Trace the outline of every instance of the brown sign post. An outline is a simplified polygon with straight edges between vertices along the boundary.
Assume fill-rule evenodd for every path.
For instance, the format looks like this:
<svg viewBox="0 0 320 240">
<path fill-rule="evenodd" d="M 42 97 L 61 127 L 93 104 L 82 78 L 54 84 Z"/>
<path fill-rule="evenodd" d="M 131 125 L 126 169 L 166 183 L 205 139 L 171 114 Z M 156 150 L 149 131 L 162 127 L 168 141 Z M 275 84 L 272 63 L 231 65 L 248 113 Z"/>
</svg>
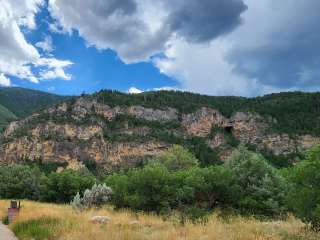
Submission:
<svg viewBox="0 0 320 240">
<path fill-rule="evenodd" d="M 16 217 L 18 216 L 20 209 L 21 205 L 20 207 L 20 201 L 18 202 L 14 200 L 10 202 L 10 208 L 8 208 L 8 216 L 9 224 L 13 222 L 15 218 Z"/>
</svg>

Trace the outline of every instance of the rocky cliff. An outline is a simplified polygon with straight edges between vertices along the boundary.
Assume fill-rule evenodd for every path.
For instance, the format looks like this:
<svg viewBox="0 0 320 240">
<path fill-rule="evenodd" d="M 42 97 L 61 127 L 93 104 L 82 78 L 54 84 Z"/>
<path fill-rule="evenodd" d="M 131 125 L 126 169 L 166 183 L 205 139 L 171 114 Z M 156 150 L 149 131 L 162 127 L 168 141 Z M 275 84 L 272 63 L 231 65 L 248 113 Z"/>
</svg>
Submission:
<svg viewBox="0 0 320 240">
<path fill-rule="evenodd" d="M 320 142 L 320 138 L 309 135 L 298 135 L 290 136 L 284 133 L 277 133 L 270 130 L 272 125 L 277 124 L 277 120 L 269 116 L 262 116 L 256 113 L 244 112 L 236 112 L 229 117 L 223 115 L 216 109 L 208 107 L 202 107 L 191 113 L 185 113 L 171 107 L 157 109 L 134 105 L 128 106 L 113 106 L 106 103 L 98 102 L 95 98 L 79 97 L 49 108 L 20 121 L 12 122 L 1 136 L 0 159 L 1 163 L 17 163 L 23 161 L 40 161 L 46 163 L 58 163 L 70 168 L 78 168 L 89 163 L 93 163 L 109 171 L 126 167 L 133 167 L 151 157 L 162 153 L 175 143 L 185 145 L 201 157 L 204 148 L 199 148 L 199 141 L 214 154 L 218 160 L 226 161 L 237 145 L 242 144 L 255 147 L 259 151 L 277 156 L 294 156 Z"/>
</svg>

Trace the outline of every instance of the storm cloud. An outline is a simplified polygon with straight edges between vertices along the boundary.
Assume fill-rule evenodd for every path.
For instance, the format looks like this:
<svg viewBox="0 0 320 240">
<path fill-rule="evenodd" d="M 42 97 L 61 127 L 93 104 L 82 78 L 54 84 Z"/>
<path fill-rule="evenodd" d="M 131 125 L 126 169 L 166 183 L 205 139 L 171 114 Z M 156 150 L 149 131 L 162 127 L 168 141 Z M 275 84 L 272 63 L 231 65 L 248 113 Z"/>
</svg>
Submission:
<svg viewBox="0 0 320 240">
<path fill-rule="evenodd" d="M 173 37 L 180 37 L 190 41 L 203 42 L 212 40 L 231 31 L 241 23 L 241 13 L 245 11 L 247 7 L 242 0 L 209 0 L 195 1 L 197 0 L 184 1 L 180 0 L 176 1 L 160 0 L 156 1 L 144 0 L 135 0 L 107 1 L 93 0 L 89 1 L 75 0 L 64 1 L 62 0 L 49 0 L 49 8 L 52 15 L 63 28 L 67 31 L 77 30 L 82 37 L 91 45 L 95 46 L 100 49 L 112 49 L 117 52 L 119 56 L 124 62 L 129 63 L 149 60 L 153 55 L 163 52 L 170 41 Z"/>
<path fill-rule="evenodd" d="M 235 36 L 239 41 L 229 53 L 228 59 L 234 66 L 234 70 L 248 78 L 253 78 L 258 79 L 261 83 L 283 89 L 293 88 L 305 90 L 311 89 L 319 86 L 320 80 L 320 36 L 319 27 L 320 17 L 319 13 L 320 5 L 320 1 L 316 0 L 300 1 L 287 0 L 279 1 L 270 1 L 263 0 L 265 4 L 260 16 L 250 20 L 250 26 L 247 26 L 247 31 L 241 28 Z M 245 38 L 237 36 L 241 34 L 248 34 Z"/>
<path fill-rule="evenodd" d="M 242 23 L 241 15 L 247 8 L 243 1 L 239 0 L 231 0 L 227 1 L 223 0 L 206 0 L 202 1 L 194 0 L 185 1 L 179 6 L 177 10 L 172 12 L 168 20 L 172 30 L 176 32 L 188 41 L 197 42 L 204 42 L 213 40 L 215 38 L 230 32 Z"/>
</svg>

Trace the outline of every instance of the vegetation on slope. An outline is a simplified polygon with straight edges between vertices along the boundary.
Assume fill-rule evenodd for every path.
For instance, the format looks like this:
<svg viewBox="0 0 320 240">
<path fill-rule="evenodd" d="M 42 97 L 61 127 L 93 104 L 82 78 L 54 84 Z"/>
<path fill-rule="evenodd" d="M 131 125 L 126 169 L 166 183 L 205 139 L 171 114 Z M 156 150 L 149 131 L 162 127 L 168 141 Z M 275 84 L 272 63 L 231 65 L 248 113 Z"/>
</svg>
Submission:
<svg viewBox="0 0 320 240">
<path fill-rule="evenodd" d="M 9 88 L 0 88 L 0 104 L 7 108 L 19 118 L 25 117 L 35 112 L 52 105 L 67 98 L 61 96 L 40 91 L 22 88 L 14 87 Z"/>
<path fill-rule="evenodd" d="M 0 131 L 1 131 L 7 126 L 8 122 L 12 121 L 17 119 L 17 117 L 10 111 L 6 108 L 4 106 L 0 105 Z"/>
<path fill-rule="evenodd" d="M 112 189 L 111 203 L 118 209 L 128 208 L 137 211 L 153 212 L 163 216 L 170 216 L 177 211 L 180 215 L 180 221 L 184 222 L 189 219 L 195 222 L 205 221 L 213 211 L 222 210 L 246 216 L 252 216 L 264 219 L 279 219 L 291 212 L 307 223 L 312 225 L 314 229 L 319 229 L 320 217 L 319 185 L 316 183 L 319 179 L 319 172 L 320 146 L 313 149 L 309 152 L 307 159 L 296 165 L 285 170 L 278 170 L 269 165 L 263 157 L 240 146 L 229 162 L 219 166 L 200 167 L 197 159 L 188 151 L 179 146 L 174 146 L 171 150 L 140 167 L 115 174 L 106 175 L 99 179 L 94 176 L 88 169 L 84 168 L 77 171 L 68 170 L 48 173 L 42 172 L 35 166 L 10 165 L 0 167 L 0 198 L 25 199 L 38 200 L 59 203 L 68 203 L 76 196 L 83 196 L 86 189 L 90 189 L 95 183 L 104 183 Z"/>
<path fill-rule="evenodd" d="M 274 125 L 272 130 L 279 132 L 291 134 L 305 134 L 320 135 L 320 93 L 311 93 L 293 92 L 265 95 L 267 96 L 253 98 L 235 97 L 224 97 L 208 96 L 186 92 L 165 91 L 149 92 L 138 94 L 126 94 L 115 91 L 103 90 L 88 97 L 95 98 L 100 102 L 113 106 L 122 106 L 139 105 L 147 107 L 162 109 L 168 107 L 176 108 L 183 113 L 188 113 L 193 112 L 202 107 L 210 107 L 218 110 L 228 118 L 235 112 L 255 112 L 268 117 L 275 119 Z"/>
</svg>

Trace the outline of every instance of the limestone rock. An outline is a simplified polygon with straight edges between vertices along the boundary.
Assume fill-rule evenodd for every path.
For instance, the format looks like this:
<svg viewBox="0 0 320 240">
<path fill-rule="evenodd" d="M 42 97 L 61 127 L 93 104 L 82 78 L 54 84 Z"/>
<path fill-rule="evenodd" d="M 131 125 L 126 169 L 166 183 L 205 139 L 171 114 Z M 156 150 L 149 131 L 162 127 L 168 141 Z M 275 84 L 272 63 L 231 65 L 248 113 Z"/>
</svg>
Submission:
<svg viewBox="0 0 320 240">
<path fill-rule="evenodd" d="M 111 221 L 111 218 L 107 216 L 93 216 L 91 219 L 91 221 L 92 223 L 105 224 Z"/>
<path fill-rule="evenodd" d="M 194 113 L 188 114 L 183 114 L 182 117 L 182 124 L 185 129 L 189 135 L 204 137 L 208 135 L 213 127 L 222 127 L 228 124 L 228 120 L 219 112 L 213 109 L 203 107 L 199 110 Z"/>
</svg>

